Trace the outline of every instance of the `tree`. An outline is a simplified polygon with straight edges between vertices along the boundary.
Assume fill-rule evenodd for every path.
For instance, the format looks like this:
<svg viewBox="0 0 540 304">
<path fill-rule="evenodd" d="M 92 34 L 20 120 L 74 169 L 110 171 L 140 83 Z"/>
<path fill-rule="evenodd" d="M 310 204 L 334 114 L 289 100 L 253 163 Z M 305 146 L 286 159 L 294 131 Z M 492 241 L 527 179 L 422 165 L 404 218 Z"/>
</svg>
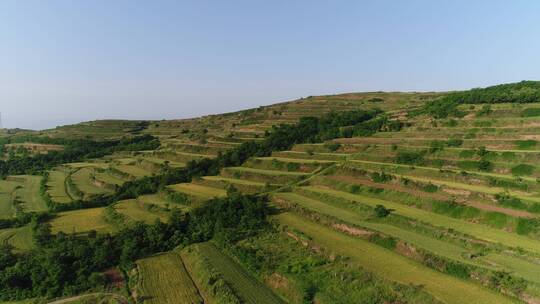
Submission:
<svg viewBox="0 0 540 304">
<path fill-rule="evenodd" d="M 375 212 L 375 216 L 378 218 L 382 218 L 386 217 L 391 214 L 394 210 L 390 209 L 388 209 L 384 206 L 379 204 L 378 206 L 377 204 L 374 210 Z"/>
</svg>

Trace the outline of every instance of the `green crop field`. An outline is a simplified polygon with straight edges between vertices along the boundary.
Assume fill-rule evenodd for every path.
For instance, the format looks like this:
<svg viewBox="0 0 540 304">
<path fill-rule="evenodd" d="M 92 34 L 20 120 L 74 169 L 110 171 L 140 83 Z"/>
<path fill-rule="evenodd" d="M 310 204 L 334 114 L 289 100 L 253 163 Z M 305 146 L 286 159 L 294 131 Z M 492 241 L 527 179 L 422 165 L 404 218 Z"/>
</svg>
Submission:
<svg viewBox="0 0 540 304">
<path fill-rule="evenodd" d="M 72 201 L 72 199 L 69 194 L 67 188 L 66 182 L 67 174 L 64 170 L 54 170 L 49 172 L 49 176 L 47 182 L 47 192 L 50 196 L 53 201 L 59 203 L 68 203 Z"/>
<path fill-rule="evenodd" d="M 23 227 L 19 228 L 0 229 L 0 244 L 7 244 L 14 247 L 17 250 L 23 251 L 31 249 L 34 247 L 32 236 L 32 232 L 30 227 Z"/>
<path fill-rule="evenodd" d="M 139 166 L 133 165 L 129 165 L 125 164 L 127 165 L 120 165 L 113 167 L 116 169 L 127 174 L 136 178 L 153 175 L 152 174 L 152 172 L 143 168 Z"/>
<path fill-rule="evenodd" d="M 152 211 L 146 210 L 142 204 L 140 204 L 138 200 L 125 200 L 121 201 L 114 205 L 114 209 L 119 213 L 127 217 L 130 222 L 135 222 L 140 221 L 145 222 L 150 224 L 155 222 L 156 219 L 160 219 L 162 221 L 166 221 L 167 217 L 166 213 L 158 211 Z"/>
<path fill-rule="evenodd" d="M 101 233 L 105 233 L 114 231 L 114 228 L 111 224 L 107 223 L 104 217 L 104 208 L 93 208 L 89 209 L 83 209 L 79 210 L 62 212 L 57 214 L 55 218 L 50 221 L 52 233 L 56 233 L 61 231 L 65 233 L 82 233 L 89 232 L 91 229 Z"/>
<path fill-rule="evenodd" d="M 154 256 L 137 261 L 138 275 L 138 282 L 140 290 L 140 296 L 144 298 L 144 303 L 159 304 L 171 304 L 178 303 L 195 304 L 204 303 L 202 298 L 192 279 L 186 270 L 179 253 L 174 252 L 167 253 Z"/>
<path fill-rule="evenodd" d="M 226 195 L 226 191 L 222 189 L 217 188 L 209 187 L 193 184 L 175 184 L 168 187 L 174 191 L 181 192 L 186 194 L 204 198 L 209 199 L 216 197 L 221 197 Z"/>
<path fill-rule="evenodd" d="M 8 218 L 12 217 L 15 213 L 15 209 L 13 204 L 14 194 L 17 187 L 21 187 L 21 183 L 16 181 L 0 180 L 0 218 Z"/>
<path fill-rule="evenodd" d="M 100 187 L 92 180 L 92 176 L 96 172 L 90 167 L 85 167 L 80 169 L 71 175 L 71 179 L 73 180 L 75 187 L 87 196 L 97 195 L 111 193 L 112 191 L 104 187 Z"/>
<path fill-rule="evenodd" d="M 265 286 L 254 278 L 245 270 L 233 260 L 219 251 L 215 246 L 209 243 L 204 243 L 199 245 L 198 246 L 198 250 L 209 262 L 224 278 L 226 282 L 230 284 L 239 297 L 243 300 L 243 303 L 257 304 L 262 303 L 281 303 L 283 302 Z"/>
<path fill-rule="evenodd" d="M 40 193 L 40 185 L 42 178 L 41 176 L 35 176 L 26 175 L 17 177 L 25 180 L 23 186 L 16 191 L 16 198 L 23 202 L 23 208 L 28 211 L 44 211 L 48 209 Z"/>
</svg>

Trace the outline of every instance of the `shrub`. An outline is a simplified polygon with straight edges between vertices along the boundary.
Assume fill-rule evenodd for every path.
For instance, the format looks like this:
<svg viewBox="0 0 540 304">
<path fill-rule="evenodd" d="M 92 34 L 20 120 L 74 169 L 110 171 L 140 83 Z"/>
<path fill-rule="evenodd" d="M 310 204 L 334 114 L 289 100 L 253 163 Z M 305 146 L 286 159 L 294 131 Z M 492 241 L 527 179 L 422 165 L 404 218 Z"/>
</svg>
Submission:
<svg viewBox="0 0 540 304">
<path fill-rule="evenodd" d="M 520 117 L 531 117 L 540 116 L 540 108 L 527 108 L 523 110 L 520 115 L 522 116 Z"/>
<path fill-rule="evenodd" d="M 440 188 L 436 185 L 429 183 L 431 184 L 428 184 L 423 187 L 423 191 L 431 193 L 437 192 L 439 189 Z"/>
<path fill-rule="evenodd" d="M 424 158 L 424 153 L 422 152 L 407 152 L 403 151 L 405 152 L 398 152 L 396 156 L 395 162 L 401 164 L 417 165 L 422 163 Z"/>
<path fill-rule="evenodd" d="M 370 175 L 372 181 L 378 183 L 385 183 L 392 180 L 392 175 L 384 173 L 384 172 L 379 173 L 377 172 L 371 172 Z"/>
<path fill-rule="evenodd" d="M 474 156 L 476 152 L 473 150 L 462 150 L 459 155 L 460 158 L 470 158 Z"/>
<path fill-rule="evenodd" d="M 537 141 L 533 140 L 519 140 L 515 142 L 518 149 L 530 149 L 534 148 L 537 144 Z"/>
<path fill-rule="evenodd" d="M 483 159 L 478 162 L 478 169 L 482 171 L 488 171 L 486 172 L 492 171 L 493 167 L 493 165 L 490 161 Z"/>
<path fill-rule="evenodd" d="M 518 176 L 528 175 L 532 175 L 534 171 L 535 167 L 532 166 L 527 164 L 519 164 L 511 169 L 512 174 Z"/>
<path fill-rule="evenodd" d="M 477 112 L 477 116 L 485 116 L 490 114 L 491 113 L 492 113 L 491 105 L 487 104 L 485 105 L 483 105 L 480 111 Z"/>
<path fill-rule="evenodd" d="M 516 209 L 526 209 L 528 205 L 524 203 L 518 198 L 510 196 L 508 193 L 500 193 L 495 195 L 495 199 L 496 199 L 498 203 L 504 206 Z"/>
<path fill-rule="evenodd" d="M 486 148 L 485 146 L 481 146 L 481 148 L 480 146 L 476 152 L 477 155 L 481 157 L 486 156 L 489 152 Z"/>
<path fill-rule="evenodd" d="M 375 209 L 374 207 L 375 216 L 378 218 L 382 218 L 386 217 L 391 214 L 392 210 L 393 211 L 392 209 L 388 209 L 382 205 L 376 205 Z"/>
<path fill-rule="evenodd" d="M 429 153 L 433 153 L 444 150 L 444 142 L 442 141 L 434 140 L 436 141 L 431 141 L 430 144 Z"/>
<path fill-rule="evenodd" d="M 334 152 L 338 150 L 341 146 L 339 143 L 325 143 L 324 146 L 326 149 L 332 152 Z"/>
<path fill-rule="evenodd" d="M 458 138 L 454 139 L 449 139 L 446 143 L 448 147 L 458 147 L 462 146 L 463 142 L 463 140 L 461 139 L 457 139 Z"/>
</svg>

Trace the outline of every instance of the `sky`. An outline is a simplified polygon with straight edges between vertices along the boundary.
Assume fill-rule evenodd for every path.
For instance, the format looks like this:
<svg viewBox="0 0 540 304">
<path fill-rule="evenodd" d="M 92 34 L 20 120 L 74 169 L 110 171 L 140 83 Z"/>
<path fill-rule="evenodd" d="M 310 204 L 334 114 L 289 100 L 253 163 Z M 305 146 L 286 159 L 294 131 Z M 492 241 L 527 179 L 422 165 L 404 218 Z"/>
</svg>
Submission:
<svg viewBox="0 0 540 304">
<path fill-rule="evenodd" d="M 433 91 L 465 89 L 501 83 L 540 79 L 540 1 L 465 0 L 354 1 L 246 0 L 222 1 L 52 0 L 0 0 L 0 110 L 4 127 L 39 129 L 97 119 L 172 119 L 234 111 L 314 95 L 368 91 Z"/>
</svg>

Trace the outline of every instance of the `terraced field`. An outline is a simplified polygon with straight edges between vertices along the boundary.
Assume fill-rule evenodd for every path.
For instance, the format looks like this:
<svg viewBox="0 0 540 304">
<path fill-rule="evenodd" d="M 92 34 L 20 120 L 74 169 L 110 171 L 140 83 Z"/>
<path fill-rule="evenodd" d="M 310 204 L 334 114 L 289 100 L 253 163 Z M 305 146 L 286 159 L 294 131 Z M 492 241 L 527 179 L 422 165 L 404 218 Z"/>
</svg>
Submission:
<svg viewBox="0 0 540 304">
<path fill-rule="evenodd" d="M 242 303 L 249 303 L 253 304 L 264 303 L 283 303 L 283 301 L 264 285 L 251 275 L 233 260 L 221 252 L 211 243 L 202 243 L 196 245 L 196 250 L 215 272 L 222 276 L 225 282 L 231 286 L 237 296 L 241 299 Z"/>
<path fill-rule="evenodd" d="M 204 303 L 203 299 L 200 294 L 192 279 L 186 270 L 179 253 L 171 252 L 151 257 L 137 261 L 138 275 L 140 295 L 144 300 L 145 303 L 159 304 L 172 304 L 177 303 L 196 304 L 200 304 Z"/>
<path fill-rule="evenodd" d="M 404 299 L 423 299 L 418 303 L 540 303 L 540 137 L 540 115 L 532 116 L 540 107 L 534 104 L 459 105 L 463 118 L 439 118 L 415 111 L 438 94 L 366 93 L 306 98 L 297 101 L 245 111 L 186 120 L 151 122 L 140 128 L 134 123 L 113 122 L 89 123 L 90 130 L 102 125 L 111 125 L 111 131 L 99 131 L 96 137 L 115 138 L 121 126 L 134 132 L 157 135 L 162 146 L 153 151 L 115 153 L 101 159 L 69 164 L 51 170 L 47 182 L 47 194 L 59 205 L 112 193 L 127 182 L 193 165 L 192 161 L 217 157 L 247 141 L 261 141 L 275 123 L 292 124 L 306 116 L 319 116 L 332 111 L 381 108 L 399 128 L 381 127 L 365 136 L 347 134 L 348 125 L 336 131 L 347 136 L 321 142 L 297 144 L 284 151 L 257 154 L 241 164 L 207 171 L 218 175 L 196 177 L 190 182 L 163 185 L 159 189 L 141 193 L 158 192 L 114 203 L 110 209 L 96 208 L 59 212 L 50 222 L 53 233 L 115 232 L 122 225 L 141 221 L 152 225 L 157 219 L 166 222 L 171 210 L 178 207 L 184 213 L 208 204 L 209 200 L 225 196 L 235 189 L 243 193 L 268 194 L 275 211 L 272 217 L 275 237 L 241 240 L 224 233 L 214 242 L 191 245 L 181 251 L 173 251 L 137 261 L 140 295 L 149 303 L 222 303 L 263 303 L 336 303 L 335 297 L 345 298 L 346 291 L 324 281 L 331 277 L 347 286 L 375 286 L 372 290 L 403 293 L 387 303 L 402 303 Z M 47 210 L 39 194 L 40 176 L 16 176 L 0 182 L 0 218 L 10 219 L 20 211 L 42 211 Z M 29 227 L 0 229 L 0 240 L 24 251 L 32 246 Z M 77 138 L 87 133 L 73 126 L 50 131 L 56 136 L 71 130 Z M 112 223 L 105 213 L 113 209 L 122 219 L 121 223 Z M 281 248 L 286 238 L 288 248 Z"/>
<path fill-rule="evenodd" d="M 311 237 L 314 242 L 332 250 L 337 253 L 351 258 L 351 262 L 374 273 L 391 280 L 407 284 L 421 284 L 426 290 L 434 295 L 439 299 L 446 303 L 513 303 L 515 302 L 473 284 L 468 284 L 460 280 L 439 273 L 380 247 L 353 237 L 344 235 L 294 215 L 285 213 L 278 217 L 281 223 L 297 230 Z"/>
<path fill-rule="evenodd" d="M 30 227 L 22 227 L 20 228 L 16 228 L 0 229 L 0 245 L 6 244 L 12 246 L 19 251 L 25 251 L 33 248 L 34 244 L 33 245 L 32 232 Z"/>
<path fill-rule="evenodd" d="M 74 200 L 70 195 L 67 188 L 66 181 L 68 174 L 65 170 L 54 170 L 49 172 L 47 183 L 47 192 L 53 201 L 57 203 L 69 203 Z"/>
<path fill-rule="evenodd" d="M 151 211 L 149 207 L 145 207 L 145 205 L 139 200 L 123 200 L 114 205 L 115 211 L 122 215 L 126 217 L 129 222 L 135 222 L 140 221 L 145 222 L 150 224 L 154 223 L 156 219 L 158 219 L 164 222 L 167 220 L 167 213 L 161 210 L 157 210 Z"/>
<path fill-rule="evenodd" d="M 104 216 L 104 208 L 92 208 L 90 209 L 84 209 L 72 211 L 69 211 L 58 213 L 56 217 L 50 222 L 51 226 L 51 232 L 54 233 L 61 232 L 68 233 L 85 233 L 94 230 L 100 233 L 106 233 L 115 231 L 114 226 L 107 222 Z"/>
</svg>

